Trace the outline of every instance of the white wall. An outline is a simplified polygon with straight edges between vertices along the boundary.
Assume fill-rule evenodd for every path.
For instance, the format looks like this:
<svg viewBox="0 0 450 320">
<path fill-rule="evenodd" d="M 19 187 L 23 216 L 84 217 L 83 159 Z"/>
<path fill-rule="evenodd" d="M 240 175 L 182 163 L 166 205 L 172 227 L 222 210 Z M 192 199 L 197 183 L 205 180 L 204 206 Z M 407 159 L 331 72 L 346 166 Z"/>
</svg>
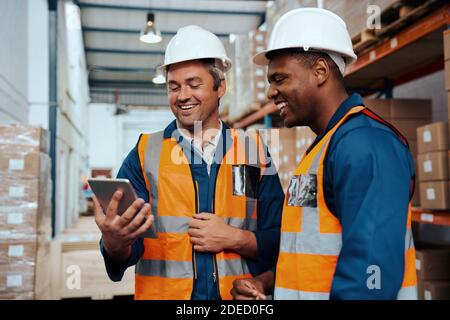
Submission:
<svg viewBox="0 0 450 320">
<path fill-rule="evenodd" d="M 28 16 L 28 93 L 29 116 L 28 122 L 33 125 L 37 125 L 42 127 L 48 129 L 49 117 L 49 26 L 48 0 L 28 0 L 29 5 Z"/>
<path fill-rule="evenodd" d="M 56 208 L 56 223 L 58 232 L 68 227 L 78 218 L 79 214 L 85 207 L 85 202 L 82 196 L 82 177 L 88 175 L 88 138 L 87 109 L 89 101 L 88 90 L 88 78 L 86 66 L 79 8 L 69 1 L 59 1 L 58 6 L 58 32 L 57 87 L 58 104 L 57 127 Z"/>
<path fill-rule="evenodd" d="M 169 109 L 147 110 L 131 110 L 129 113 L 117 116 L 114 115 L 115 109 L 115 105 L 109 104 L 91 104 L 89 107 L 89 129 L 90 135 L 89 139 L 90 143 L 89 148 L 89 165 L 91 169 L 98 169 L 102 168 L 111 169 L 116 176 L 122 162 L 131 149 L 135 146 L 139 137 L 140 133 L 151 133 L 163 129 L 175 118 Z"/>
<path fill-rule="evenodd" d="M 29 1 L 19 0 L 2 0 L 0 3 L 0 85 L 0 124 L 4 124 L 16 122 L 25 123 L 28 121 L 28 38 L 28 23 Z"/>
<path fill-rule="evenodd" d="M 113 116 L 115 109 L 115 105 L 109 104 L 89 104 L 89 132 L 90 136 L 89 153 L 89 168 L 115 168 L 117 165 L 116 160 L 118 156 L 118 146 L 117 142 L 118 138 L 118 117 Z"/>
</svg>

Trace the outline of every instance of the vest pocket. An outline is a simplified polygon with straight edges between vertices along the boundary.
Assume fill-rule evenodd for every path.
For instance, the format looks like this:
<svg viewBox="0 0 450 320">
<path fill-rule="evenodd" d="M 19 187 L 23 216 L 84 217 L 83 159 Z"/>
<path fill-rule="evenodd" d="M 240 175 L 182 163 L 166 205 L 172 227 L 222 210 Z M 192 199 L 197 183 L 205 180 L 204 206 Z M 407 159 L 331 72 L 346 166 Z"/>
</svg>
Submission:
<svg viewBox="0 0 450 320">
<path fill-rule="evenodd" d="M 310 207 L 317 207 L 317 174 L 306 174 L 304 175 L 298 175 L 292 177 L 288 188 L 287 195 L 287 206 Z"/>
</svg>

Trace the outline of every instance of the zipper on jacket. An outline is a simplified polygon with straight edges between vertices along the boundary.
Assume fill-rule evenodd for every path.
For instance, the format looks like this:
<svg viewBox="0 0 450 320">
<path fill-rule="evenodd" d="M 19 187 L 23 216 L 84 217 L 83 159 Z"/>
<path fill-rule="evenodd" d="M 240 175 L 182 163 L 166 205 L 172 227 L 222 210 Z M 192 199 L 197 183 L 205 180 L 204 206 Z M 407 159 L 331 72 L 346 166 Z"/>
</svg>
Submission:
<svg viewBox="0 0 450 320">
<path fill-rule="evenodd" d="M 195 213 L 199 213 L 199 203 L 198 186 L 198 182 L 193 178 L 192 169 L 191 171 L 191 175 L 194 183 L 195 203 Z M 194 245 L 192 245 L 192 260 L 194 275 L 193 281 L 194 285 L 198 277 L 197 270 L 196 258 L 196 254 L 194 249 Z"/>
<path fill-rule="evenodd" d="M 213 269 L 213 278 L 215 286 L 217 291 L 218 299 L 221 300 L 222 300 L 219 287 L 219 277 L 217 264 L 216 255 L 214 254 L 212 255 Z"/>
<path fill-rule="evenodd" d="M 216 288 L 219 301 L 220 300 L 222 300 L 219 287 L 219 276 L 218 271 L 216 254 L 212 254 L 213 270 L 213 275 L 214 284 Z M 220 168 L 222 168 L 221 167 L 220 163 L 217 167 L 214 185 L 214 193 L 212 201 L 212 213 L 215 214 L 215 204 L 216 186 Z"/>
</svg>

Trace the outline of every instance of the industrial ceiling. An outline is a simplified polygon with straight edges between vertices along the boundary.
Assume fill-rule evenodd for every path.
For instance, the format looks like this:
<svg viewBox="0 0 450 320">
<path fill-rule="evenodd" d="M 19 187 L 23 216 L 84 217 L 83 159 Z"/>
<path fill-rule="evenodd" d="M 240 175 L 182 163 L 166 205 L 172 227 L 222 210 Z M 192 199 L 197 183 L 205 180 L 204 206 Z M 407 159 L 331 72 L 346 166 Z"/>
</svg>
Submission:
<svg viewBox="0 0 450 320">
<path fill-rule="evenodd" d="M 184 0 L 75 0 L 74 2 L 80 7 L 83 35 L 88 69 L 91 100 L 95 102 L 111 102 L 119 100 L 121 104 L 153 106 L 163 106 L 167 104 L 165 84 L 156 85 L 151 82 L 156 73 L 156 67 L 163 63 L 165 49 L 169 41 L 180 27 L 195 24 L 213 32 L 220 37 L 227 47 L 230 33 L 246 33 L 259 27 L 265 20 L 266 1 Z M 139 39 L 140 32 L 144 28 L 149 11 L 155 14 L 155 26 L 161 33 L 163 39 L 160 43 L 154 44 L 143 43 Z"/>
</svg>

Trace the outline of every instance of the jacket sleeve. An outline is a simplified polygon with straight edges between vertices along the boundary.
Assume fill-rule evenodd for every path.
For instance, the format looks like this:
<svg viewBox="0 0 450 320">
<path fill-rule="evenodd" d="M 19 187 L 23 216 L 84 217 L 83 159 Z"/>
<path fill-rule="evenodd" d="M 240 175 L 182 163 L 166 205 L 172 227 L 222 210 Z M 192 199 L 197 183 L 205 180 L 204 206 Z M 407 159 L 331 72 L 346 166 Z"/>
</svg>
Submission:
<svg viewBox="0 0 450 320">
<path fill-rule="evenodd" d="M 142 174 L 138 155 L 137 148 L 133 148 L 124 161 L 118 173 L 117 178 L 124 178 L 129 179 L 139 198 L 143 198 L 145 202 L 149 201 L 147 188 Z M 136 264 L 139 260 L 144 250 L 143 239 L 139 238 L 132 244 L 131 255 L 127 262 L 123 264 L 119 264 L 109 258 L 103 244 L 103 239 L 100 240 L 100 250 L 104 259 L 105 265 L 109 278 L 113 281 L 120 281 L 122 278 L 127 268 Z"/>
<path fill-rule="evenodd" d="M 325 174 L 333 194 L 334 212 L 342 224 L 342 249 L 339 256 L 331 290 L 330 299 L 395 299 L 402 283 L 404 272 L 404 253 L 406 226 L 409 198 L 410 179 L 414 172 L 411 155 L 393 133 L 378 128 L 366 127 L 351 130 L 341 137 L 334 150 L 330 149 Z"/>
<path fill-rule="evenodd" d="M 247 263 L 252 274 L 256 275 L 266 271 L 274 267 L 278 258 L 280 237 L 281 217 L 284 199 L 284 195 L 277 172 L 274 169 L 272 172 L 267 171 L 268 174 L 262 176 L 258 190 L 257 217 L 257 229 L 254 233 L 256 238 L 258 251 L 258 261 L 247 259 Z"/>
</svg>

